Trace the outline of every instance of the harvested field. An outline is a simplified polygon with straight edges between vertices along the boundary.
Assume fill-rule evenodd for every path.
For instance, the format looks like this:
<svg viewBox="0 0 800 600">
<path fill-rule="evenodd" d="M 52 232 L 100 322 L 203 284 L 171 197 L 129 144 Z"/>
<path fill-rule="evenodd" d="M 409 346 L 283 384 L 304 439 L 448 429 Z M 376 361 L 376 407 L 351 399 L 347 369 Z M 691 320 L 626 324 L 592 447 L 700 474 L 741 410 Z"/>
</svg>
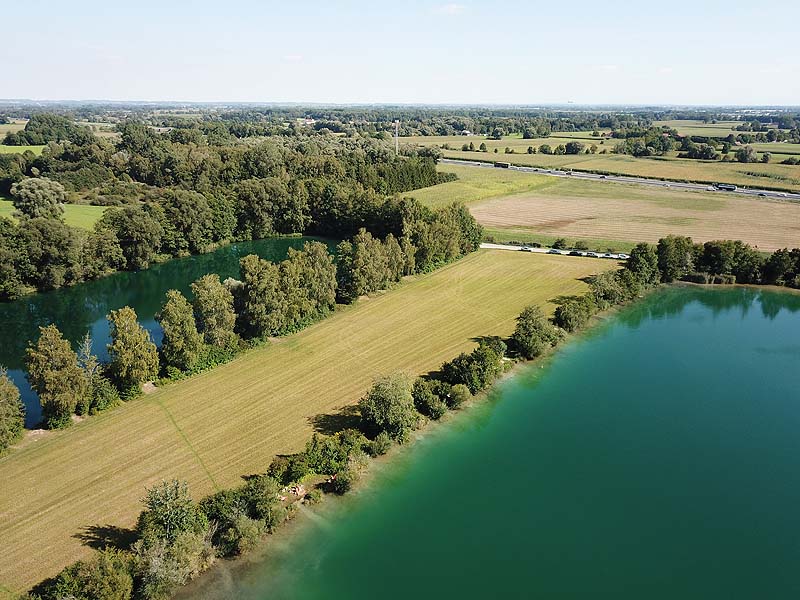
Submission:
<svg viewBox="0 0 800 600">
<path fill-rule="evenodd" d="M 514 238 L 529 232 L 553 237 L 654 242 L 667 234 L 686 235 L 700 242 L 715 239 L 739 239 L 765 251 L 800 245 L 800 204 L 795 203 L 719 195 L 711 205 L 708 201 L 699 201 L 692 207 L 692 192 L 677 192 L 674 204 L 666 198 L 649 198 L 631 193 L 614 198 L 556 194 L 552 187 L 543 193 L 527 193 L 488 200 L 471 207 L 472 214 L 487 228 L 514 231 Z"/>
</svg>

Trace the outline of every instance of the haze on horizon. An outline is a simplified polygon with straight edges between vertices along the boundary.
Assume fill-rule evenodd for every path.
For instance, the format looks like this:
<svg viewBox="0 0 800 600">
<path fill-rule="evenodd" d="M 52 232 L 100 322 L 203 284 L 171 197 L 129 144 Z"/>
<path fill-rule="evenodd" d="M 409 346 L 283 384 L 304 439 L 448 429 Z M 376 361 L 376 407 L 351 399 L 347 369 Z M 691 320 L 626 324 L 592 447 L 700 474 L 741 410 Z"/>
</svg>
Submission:
<svg viewBox="0 0 800 600">
<path fill-rule="evenodd" d="M 677 0 L 666 9 L 652 5 L 631 6 L 617 0 L 601 3 L 578 0 L 572 3 L 447 1 L 368 2 L 362 1 L 285 3 L 232 0 L 222 5 L 207 0 L 170 2 L 140 1 L 134 9 L 93 0 L 54 4 L 35 0 L 3 7 L 4 41 L 0 47 L 0 63 L 4 64 L 0 97 L 42 100 L 127 100 L 131 101 L 464 104 L 503 104 L 796 105 L 800 104 L 800 48 L 795 27 L 800 18 L 800 5 L 776 0 L 744 4 L 712 0 L 701 3 Z"/>
</svg>

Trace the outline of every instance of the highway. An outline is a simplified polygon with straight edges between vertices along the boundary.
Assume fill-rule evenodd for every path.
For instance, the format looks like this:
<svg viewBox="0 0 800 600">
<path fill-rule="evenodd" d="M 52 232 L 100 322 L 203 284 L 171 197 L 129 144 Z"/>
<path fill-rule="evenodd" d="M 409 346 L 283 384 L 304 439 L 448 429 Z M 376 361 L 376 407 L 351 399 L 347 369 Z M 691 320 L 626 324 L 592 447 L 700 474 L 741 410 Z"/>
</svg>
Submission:
<svg viewBox="0 0 800 600">
<path fill-rule="evenodd" d="M 717 193 L 727 193 L 751 196 L 757 196 L 788 200 L 788 199 L 800 201 L 800 193 L 792 193 L 739 187 L 734 191 L 727 191 L 717 190 L 708 184 L 691 183 L 643 178 L 639 177 L 612 175 L 606 175 L 577 171 L 565 171 L 533 167 L 516 166 L 512 165 L 508 168 L 511 170 L 555 177 L 602 181 L 610 181 L 676 189 L 699 191 L 713 191 Z M 442 158 L 438 161 L 442 164 L 447 164 L 485 168 L 496 168 L 493 163 L 455 159 Z"/>
<path fill-rule="evenodd" d="M 606 253 L 576 250 L 566 249 L 561 250 L 552 248 L 488 243 L 481 243 L 480 247 L 484 249 L 506 250 L 510 251 L 525 252 L 569 256 L 579 256 L 603 259 L 626 260 L 630 257 L 627 254 L 619 253 Z"/>
</svg>

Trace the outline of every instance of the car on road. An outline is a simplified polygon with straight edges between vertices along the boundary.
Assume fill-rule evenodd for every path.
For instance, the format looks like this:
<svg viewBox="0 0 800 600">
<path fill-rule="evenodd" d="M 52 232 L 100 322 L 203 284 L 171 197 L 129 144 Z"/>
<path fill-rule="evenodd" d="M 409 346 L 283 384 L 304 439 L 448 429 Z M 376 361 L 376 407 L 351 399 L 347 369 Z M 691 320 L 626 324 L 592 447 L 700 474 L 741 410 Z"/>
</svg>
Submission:
<svg viewBox="0 0 800 600">
<path fill-rule="evenodd" d="M 586 255 L 587 257 L 591 257 L 598 258 L 599 256 L 597 253 L 593 252 L 587 252 Z"/>
<path fill-rule="evenodd" d="M 526 246 L 524 246 L 520 248 L 520 251 L 527 252 L 533 252 L 533 248 Z"/>
<path fill-rule="evenodd" d="M 561 251 L 557 249 L 551 249 L 547 251 L 547 254 L 561 254 Z"/>
<path fill-rule="evenodd" d="M 717 191 L 717 188 L 713 186 L 709 186 L 705 189 L 708 191 Z"/>
<path fill-rule="evenodd" d="M 762 192 L 757 195 L 760 197 L 767 197 L 767 194 Z"/>
<path fill-rule="evenodd" d="M 607 176 L 605 175 L 600 175 L 600 179 L 607 179 Z"/>
<path fill-rule="evenodd" d="M 630 256 L 626 254 L 622 253 L 621 253 L 617 255 L 619 259 L 626 260 L 630 258 Z"/>
<path fill-rule="evenodd" d="M 574 250 L 569 252 L 569 256 L 580 256 L 584 255 L 580 252 Z"/>
</svg>

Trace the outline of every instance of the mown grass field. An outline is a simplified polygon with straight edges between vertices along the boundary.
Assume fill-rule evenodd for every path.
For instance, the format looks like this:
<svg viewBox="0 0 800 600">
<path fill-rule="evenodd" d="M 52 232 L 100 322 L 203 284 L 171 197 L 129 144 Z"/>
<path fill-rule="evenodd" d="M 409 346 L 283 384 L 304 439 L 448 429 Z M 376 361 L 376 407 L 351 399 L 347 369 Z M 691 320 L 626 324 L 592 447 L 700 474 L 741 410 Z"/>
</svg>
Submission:
<svg viewBox="0 0 800 600">
<path fill-rule="evenodd" d="M 11 146 L 4 145 L 0 145 L 0 154 L 8 154 L 23 153 L 27 151 L 31 151 L 36 155 L 40 155 L 45 147 L 44 145 Z M 0 142 L 2 141 L 2 137 L 0 135 Z"/>
<path fill-rule="evenodd" d="M 740 239 L 767 251 L 800 245 L 800 203 L 747 197 L 717 192 L 690 191 L 604 181 L 589 181 L 482 168 L 440 165 L 440 170 L 456 173 L 460 180 L 408 193 L 422 202 L 434 206 L 446 199 L 467 201 L 473 214 L 485 228 L 485 234 L 498 242 L 519 241 L 549 244 L 561 236 L 571 242 L 578 240 L 587 242 L 592 249 L 625 251 L 638 241 L 654 242 L 667 234 L 688 235 L 697 241 L 717 239 Z M 500 193 L 504 185 L 506 189 L 528 188 L 518 192 Z"/>
<path fill-rule="evenodd" d="M 2 138 L 9 132 L 13 133 L 22 130 L 25 126 L 27 122 L 26 120 L 16 119 L 12 119 L 10 123 L 4 123 L 0 124 L 0 141 L 2 141 Z"/>
<path fill-rule="evenodd" d="M 705 123 L 699 120 L 668 120 L 664 121 L 654 121 L 653 126 L 666 126 L 677 130 L 680 135 L 689 136 L 699 136 L 723 138 L 728 136 L 731 133 L 739 133 L 732 130 L 737 126 L 742 125 L 742 121 L 720 121 L 716 123 Z"/>
<path fill-rule="evenodd" d="M 65 430 L 30 438 L 0 460 L 0 537 L 4 546 L 0 558 L 0 586 L 18 591 L 90 552 L 81 537 L 90 536 L 92 526 L 133 527 L 146 486 L 174 477 L 187 480 L 196 497 L 240 482 L 240 476 L 264 471 L 275 454 L 299 451 L 315 427 L 324 430 L 348 424 L 340 409 L 353 405 L 376 377 L 400 369 L 416 375 L 437 369 L 441 363 L 474 346 L 473 337 L 484 335 L 509 335 L 517 315 L 526 304 L 535 303 L 551 312 L 550 298 L 585 291 L 584 276 L 617 266 L 609 260 L 557 257 L 516 252 L 482 250 L 435 273 L 410 279 L 392 291 L 363 300 L 302 332 L 253 351 L 228 364 L 191 379 L 177 383 Z"/>
<path fill-rule="evenodd" d="M 94 225 L 102 216 L 107 207 L 84 205 L 64 204 L 64 219 L 65 223 L 71 226 L 87 229 L 91 229 Z M 0 196 L 0 216 L 3 217 L 13 218 L 14 207 L 10 199 Z"/>
<path fill-rule="evenodd" d="M 767 188 L 800 191 L 800 166 L 777 164 L 791 154 L 780 154 L 781 150 L 789 152 L 796 148 L 800 152 L 800 145 L 785 144 L 775 145 L 767 150 L 773 153 L 772 162 L 768 164 L 755 163 L 743 164 L 735 162 L 703 161 L 676 158 L 676 151 L 665 157 L 638 158 L 628 155 L 610 154 L 618 140 L 608 139 L 602 144 L 599 138 L 596 142 L 578 140 L 590 147 L 593 142 L 598 148 L 598 154 L 561 155 L 527 154 L 528 146 L 538 147 L 544 143 L 553 147 L 571 140 L 565 137 L 553 137 L 527 140 L 517 137 L 507 137 L 500 140 L 488 140 L 479 136 L 403 137 L 405 143 L 441 146 L 448 143 L 451 148 L 442 150 L 444 157 L 492 162 L 505 161 L 520 165 L 547 168 L 572 169 L 662 179 L 708 183 L 723 182 L 754 188 Z M 477 149 L 484 142 L 489 152 L 461 151 L 462 145 L 471 141 Z M 511 154 L 505 154 L 506 147 L 515 151 Z M 599 154 L 604 148 L 608 154 Z"/>
</svg>

